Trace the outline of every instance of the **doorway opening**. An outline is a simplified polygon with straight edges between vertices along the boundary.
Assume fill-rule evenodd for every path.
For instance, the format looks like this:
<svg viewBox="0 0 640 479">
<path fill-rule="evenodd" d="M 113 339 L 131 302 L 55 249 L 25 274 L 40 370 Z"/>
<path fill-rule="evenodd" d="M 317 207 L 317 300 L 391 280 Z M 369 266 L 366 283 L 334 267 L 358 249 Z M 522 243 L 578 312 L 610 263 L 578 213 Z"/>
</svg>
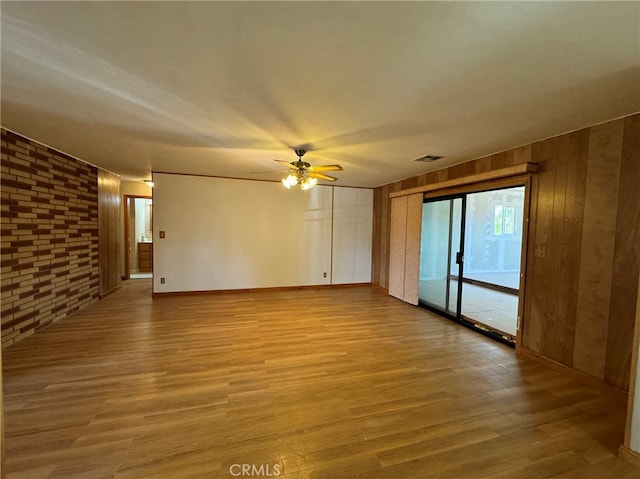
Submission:
<svg viewBox="0 0 640 479">
<path fill-rule="evenodd" d="M 419 304 L 510 345 L 515 344 L 519 326 L 519 307 L 521 300 L 521 277 L 525 200 L 525 185 L 462 194 L 426 200 L 423 206 L 419 283 Z"/>
<path fill-rule="evenodd" d="M 125 275 L 126 279 L 141 279 L 152 278 L 153 274 L 153 207 L 152 198 L 147 196 L 141 196 L 125 195 L 124 207 L 125 209 Z"/>
</svg>

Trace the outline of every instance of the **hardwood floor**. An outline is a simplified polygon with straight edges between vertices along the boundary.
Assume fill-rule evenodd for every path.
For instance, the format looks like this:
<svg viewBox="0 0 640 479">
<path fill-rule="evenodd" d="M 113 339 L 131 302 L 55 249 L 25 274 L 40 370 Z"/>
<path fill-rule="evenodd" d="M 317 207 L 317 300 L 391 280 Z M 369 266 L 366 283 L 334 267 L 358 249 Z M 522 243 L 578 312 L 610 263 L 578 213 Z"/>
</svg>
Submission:
<svg viewBox="0 0 640 479">
<path fill-rule="evenodd" d="M 373 287 L 368 287 L 150 298 L 150 280 L 127 281 L 119 292 L 3 351 L 7 478 L 115 478 L 119 479 L 272 477 L 289 478 L 519 478 L 559 478 L 566 479 L 639 478 L 640 471 L 615 456 L 623 437 L 625 405 L 617 399 L 516 354 L 511 349 L 414 306 L 409 306 Z"/>
</svg>

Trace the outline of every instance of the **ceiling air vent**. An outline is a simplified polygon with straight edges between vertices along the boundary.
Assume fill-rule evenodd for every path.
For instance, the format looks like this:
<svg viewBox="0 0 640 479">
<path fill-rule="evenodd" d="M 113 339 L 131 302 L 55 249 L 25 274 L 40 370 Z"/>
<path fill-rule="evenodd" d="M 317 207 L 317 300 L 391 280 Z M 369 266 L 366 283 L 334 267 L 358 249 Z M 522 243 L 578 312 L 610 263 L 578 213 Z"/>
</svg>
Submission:
<svg viewBox="0 0 640 479">
<path fill-rule="evenodd" d="M 444 157 L 436 155 L 426 155 L 424 156 L 416 159 L 413 161 L 420 162 L 432 162 L 440 159 Z"/>
</svg>

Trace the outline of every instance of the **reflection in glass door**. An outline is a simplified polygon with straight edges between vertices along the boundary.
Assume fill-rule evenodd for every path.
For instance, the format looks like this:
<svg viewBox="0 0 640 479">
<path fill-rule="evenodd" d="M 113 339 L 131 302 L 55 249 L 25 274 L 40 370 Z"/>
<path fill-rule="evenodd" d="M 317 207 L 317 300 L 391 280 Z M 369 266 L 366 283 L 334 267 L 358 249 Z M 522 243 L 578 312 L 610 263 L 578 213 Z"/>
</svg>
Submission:
<svg viewBox="0 0 640 479">
<path fill-rule="evenodd" d="M 458 197 L 428 202 L 423 205 L 419 284 L 419 300 L 422 304 L 440 311 L 455 318 L 459 318 L 459 291 L 461 284 L 458 280 L 461 272 L 462 244 L 462 238 L 463 198 Z"/>
</svg>

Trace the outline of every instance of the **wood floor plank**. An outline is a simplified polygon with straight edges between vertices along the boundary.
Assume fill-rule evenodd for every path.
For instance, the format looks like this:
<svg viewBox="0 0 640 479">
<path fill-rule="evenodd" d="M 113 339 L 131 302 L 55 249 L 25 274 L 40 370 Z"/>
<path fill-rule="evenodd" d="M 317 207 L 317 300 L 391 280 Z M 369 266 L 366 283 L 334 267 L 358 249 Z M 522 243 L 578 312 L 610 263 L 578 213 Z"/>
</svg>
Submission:
<svg viewBox="0 0 640 479">
<path fill-rule="evenodd" d="M 111 296 L 3 351 L 7 479 L 35 478 L 50 479 L 73 478 L 135 479 L 164 478 L 233 478 L 230 469 L 235 463 L 272 467 L 277 464 L 280 478 L 537 478 L 638 478 L 640 471 L 615 456 L 623 437 L 625 408 L 618 398 L 591 388 L 559 372 L 517 355 L 513 350 L 422 309 L 408 305 L 371 286 L 152 298 L 150 280 L 131 280 Z"/>
</svg>

